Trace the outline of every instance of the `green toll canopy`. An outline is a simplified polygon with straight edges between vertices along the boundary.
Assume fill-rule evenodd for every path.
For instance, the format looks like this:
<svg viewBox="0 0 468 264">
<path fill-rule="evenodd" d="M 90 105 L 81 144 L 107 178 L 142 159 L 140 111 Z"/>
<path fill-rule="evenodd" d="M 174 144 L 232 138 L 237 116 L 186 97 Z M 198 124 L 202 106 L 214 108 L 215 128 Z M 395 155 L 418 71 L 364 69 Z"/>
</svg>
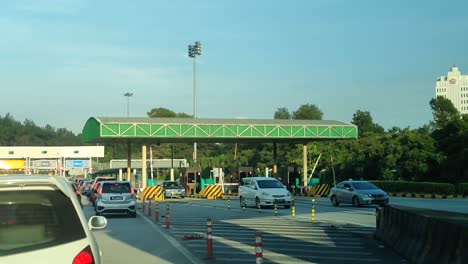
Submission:
<svg viewBox="0 0 468 264">
<path fill-rule="evenodd" d="M 117 143 L 121 142 L 146 143 L 179 143 L 202 142 L 220 143 L 225 142 L 291 142 L 304 143 L 312 141 L 323 140 L 356 139 L 358 135 L 357 126 L 345 122 L 322 120 L 290 120 L 268 119 L 236 119 L 174 118 L 138 118 L 131 117 L 127 118 L 115 117 L 90 117 L 83 128 L 82 138 L 85 143 Z"/>
</svg>

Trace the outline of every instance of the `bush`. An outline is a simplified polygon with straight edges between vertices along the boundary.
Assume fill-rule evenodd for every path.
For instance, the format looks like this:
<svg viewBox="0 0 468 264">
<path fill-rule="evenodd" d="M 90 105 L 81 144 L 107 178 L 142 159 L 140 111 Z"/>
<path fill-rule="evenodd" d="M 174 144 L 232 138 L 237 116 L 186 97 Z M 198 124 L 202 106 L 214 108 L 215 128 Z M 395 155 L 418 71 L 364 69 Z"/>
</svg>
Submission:
<svg viewBox="0 0 468 264">
<path fill-rule="evenodd" d="M 458 185 L 458 194 L 460 194 L 464 196 L 468 196 L 468 183 L 461 183 L 459 184 Z"/>
<path fill-rule="evenodd" d="M 407 193 L 424 194 L 440 194 L 444 195 L 455 194 L 455 187 L 453 184 L 447 183 L 420 182 L 398 181 L 369 181 L 371 182 L 383 190 L 387 192 Z M 468 191 L 468 184 L 467 184 L 464 190 Z"/>
</svg>

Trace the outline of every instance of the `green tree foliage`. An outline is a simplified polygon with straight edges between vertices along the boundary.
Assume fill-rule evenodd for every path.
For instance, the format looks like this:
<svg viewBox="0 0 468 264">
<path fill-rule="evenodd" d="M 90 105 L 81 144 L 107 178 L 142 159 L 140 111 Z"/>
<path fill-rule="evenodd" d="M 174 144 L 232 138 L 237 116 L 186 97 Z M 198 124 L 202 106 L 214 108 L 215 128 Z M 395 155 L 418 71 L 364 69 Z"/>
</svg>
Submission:
<svg viewBox="0 0 468 264">
<path fill-rule="evenodd" d="M 181 112 L 182 113 L 177 113 L 169 109 L 162 107 L 157 107 L 159 108 L 154 108 L 149 111 L 151 112 L 147 112 L 148 117 L 171 118 L 191 118 L 194 116 Z"/>
<path fill-rule="evenodd" d="M 381 134 L 384 132 L 384 128 L 381 126 L 373 122 L 373 119 L 369 111 L 364 111 L 358 110 L 357 112 L 353 114 L 353 117 L 351 123 L 357 126 L 358 126 L 358 130 L 360 137 L 364 137 L 370 134 L 375 133 Z"/>
<path fill-rule="evenodd" d="M 292 119 L 303 120 L 322 120 L 323 114 L 323 113 L 315 104 L 311 104 L 307 103 L 300 106 L 297 110 L 293 112 Z"/>
<path fill-rule="evenodd" d="M 435 123 L 437 129 L 445 127 L 448 123 L 452 121 L 460 118 L 460 114 L 453 104 L 450 100 L 442 96 L 437 96 L 437 98 L 433 98 L 430 102 L 430 106 L 432 110 Z"/>
<path fill-rule="evenodd" d="M 22 123 L 15 120 L 11 114 L 7 113 L 4 117 L 0 116 L 0 145 L 3 146 L 72 146 L 81 145 L 81 135 L 76 135 L 72 132 L 62 128 L 57 129 L 47 124 L 44 128 L 38 126 L 31 120 L 27 119 Z"/>
<path fill-rule="evenodd" d="M 285 107 L 280 107 L 282 108 L 278 108 L 276 112 L 274 114 L 274 119 L 287 119 L 285 120 L 291 119 L 291 116 L 288 109 Z"/>
</svg>

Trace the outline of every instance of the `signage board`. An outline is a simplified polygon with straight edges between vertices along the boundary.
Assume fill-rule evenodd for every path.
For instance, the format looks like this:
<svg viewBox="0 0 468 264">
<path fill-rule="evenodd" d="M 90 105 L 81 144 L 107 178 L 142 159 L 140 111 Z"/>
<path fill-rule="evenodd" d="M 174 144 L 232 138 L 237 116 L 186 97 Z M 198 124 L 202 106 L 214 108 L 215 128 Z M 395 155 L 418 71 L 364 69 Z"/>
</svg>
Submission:
<svg viewBox="0 0 468 264">
<path fill-rule="evenodd" d="M 9 169 L 24 169 L 25 167 L 25 160 L 0 160 L 0 169 L 8 170 Z"/>
<path fill-rule="evenodd" d="M 67 169 L 76 168 L 89 168 L 90 166 L 90 160 L 66 160 L 66 162 L 65 164 Z"/>
<path fill-rule="evenodd" d="M 33 160 L 32 163 L 32 168 L 45 169 L 55 169 L 58 167 L 58 163 L 57 160 Z"/>
</svg>

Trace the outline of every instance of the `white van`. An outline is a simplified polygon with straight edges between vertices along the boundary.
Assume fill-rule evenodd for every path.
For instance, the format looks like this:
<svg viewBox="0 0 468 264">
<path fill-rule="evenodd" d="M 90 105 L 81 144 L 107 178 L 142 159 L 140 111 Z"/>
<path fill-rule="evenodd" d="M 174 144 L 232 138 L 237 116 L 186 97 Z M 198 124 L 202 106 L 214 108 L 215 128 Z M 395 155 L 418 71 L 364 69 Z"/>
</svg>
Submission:
<svg viewBox="0 0 468 264">
<path fill-rule="evenodd" d="M 239 187 L 240 204 L 242 208 L 244 201 L 246 206 L 253 206 L 257 207 L 268 206 L 272 206 L 276 203 L 277 206 L 281 205 L 286 208 L 290 208 L 292 199 L 291 194 L 282 183 L 278 180 L 274 178 L 266 177 L 247 177 L 242 179 L 241 185 Z"/>
</svg>

